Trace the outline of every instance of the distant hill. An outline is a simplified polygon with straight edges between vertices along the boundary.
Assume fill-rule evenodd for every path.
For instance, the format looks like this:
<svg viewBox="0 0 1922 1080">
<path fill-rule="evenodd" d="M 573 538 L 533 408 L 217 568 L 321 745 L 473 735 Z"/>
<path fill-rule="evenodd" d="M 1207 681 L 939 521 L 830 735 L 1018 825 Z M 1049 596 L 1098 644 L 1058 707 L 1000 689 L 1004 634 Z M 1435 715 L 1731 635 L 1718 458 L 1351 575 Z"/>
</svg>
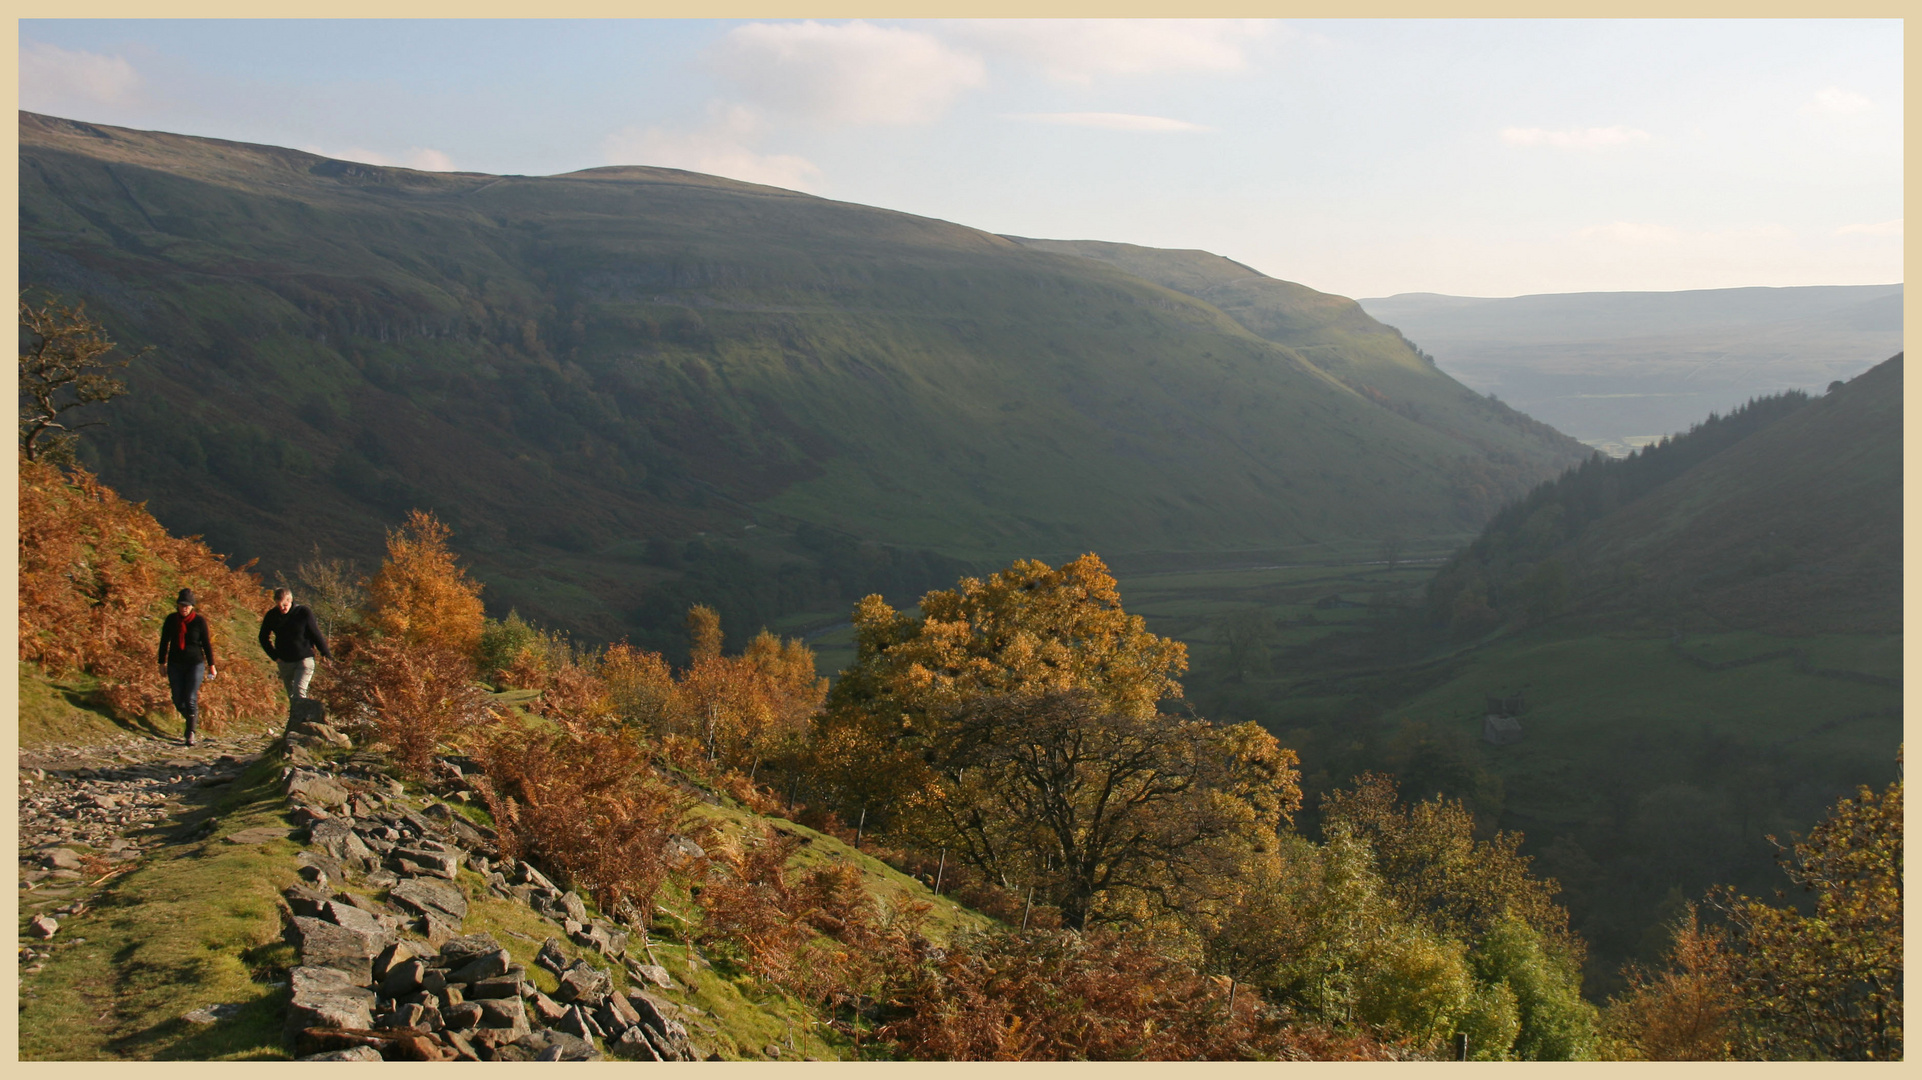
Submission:
<svg viewBox="0 0 1922 1080">
<path fill-rule="evenodd" d="M 1578 542 L 1574 555 L 1597 607 L 1648 604 L 1659 594 L 1675 594 L 1724 626 L 1787 634 L 1822 632 L 1887 633 L 1902 629 L 1902 359 L 1899 354 L 1730 447 L 1599 523 Z M 1607 579 L 1634 563 L 1644 581 L 1637 590 L 1617 591 Z"/>
<path fill-rule="evenodd" d="M 1902 348 L 1901 284 L 1890 285 L 1723 289 L 1673 292 L 1547 294 L 1495 299 L 1412 293 L 1358 301 L 1370 315 L 1399 329 L 1459 379 L 1597 447 L 1618 455 L 1655 437 L 1680 431 L 1709 412 L 1725 412 L 1751 397 L 1795 388 L 1820 393 L 1832 380 L 1848 378 Z"/>
<path fill-rule="evenodd" d="M 729 625 L 751 627 L 783 612 L 832 609 L 881 579 L 910 597 L 964 563 L 1035 554 L 1219 551 L 1472 532 L 1500 505 L 1578 458 L 1578 447 L 1453 385 L 1348 301 L 1262 278 L 1209 293 L 1234 311 L 1101 262 L 1040 249 L 959 225 L 675 170 L 613 167 L 551 177 L 426 173 L 339 161 L 286 149 L 100 126 L 21 114 L 21 281 L 85 301 L 124 344 L 158 346 L 87 443 L 88 464 L 168 525 L 272 573 L 321 548 L 372 562 L 384 528 L 418 504 L 448 520 L 494 604 L 602 639 L 663 628 L 693 594 L 720 593 Z"/>
<path fill-rule="evenodd" d="M 1591 461 L 1502 511 L 1478 539 L 1436 576 L 1430 608 L 1440 617 L 1473 609 L 1462 597 L 1477 590 L 1505 617 L 1563 610 L 1619 621 L 1779 634 L 1900 632 L 1901 622 L 1902 536 L 1902 358 L 1899 354 L 1819 398 L 1790 394 L 1757 402 L 1620 461 Z"/>
</svg>

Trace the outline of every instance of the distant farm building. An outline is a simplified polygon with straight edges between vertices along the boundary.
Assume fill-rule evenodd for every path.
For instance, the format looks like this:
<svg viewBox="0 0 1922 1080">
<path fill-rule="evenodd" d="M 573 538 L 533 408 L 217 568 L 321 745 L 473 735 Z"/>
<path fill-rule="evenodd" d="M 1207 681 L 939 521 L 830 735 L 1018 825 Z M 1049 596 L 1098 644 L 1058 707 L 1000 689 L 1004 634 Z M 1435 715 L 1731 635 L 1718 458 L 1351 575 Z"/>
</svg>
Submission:
<svg viewBox="0 0 1922 1080">
<path fill-rule="evenodd" d="M 1521 694 L 1508 697 L 1490 696 L 1486 699 L 1486 709 L 1482 735 L 1486 742 L 1496 745 L 1509 745 L 1522 740 L 1523 732 L 1518 718 L 1525 710 L 1525 702 Z"/>
</svg>

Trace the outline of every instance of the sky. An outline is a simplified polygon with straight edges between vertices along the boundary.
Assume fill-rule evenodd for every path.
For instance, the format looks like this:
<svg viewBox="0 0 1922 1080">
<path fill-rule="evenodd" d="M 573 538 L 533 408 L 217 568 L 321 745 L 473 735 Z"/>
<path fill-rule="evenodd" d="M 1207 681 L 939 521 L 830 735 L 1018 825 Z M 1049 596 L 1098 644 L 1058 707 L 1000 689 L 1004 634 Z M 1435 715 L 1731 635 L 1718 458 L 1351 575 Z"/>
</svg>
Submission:
<svg viewBox="0 0 1922 1080">
<path fill-rule="evenodd" d="M 1363 299 L 1413 291 L 1489 297 L 1554 292 L 1890 283 L 1902 280 L 1902 40 L 1899 20 L 1420 21 L 1406 20 L 336 20 L 21 20 L 21 108 L 90 122 L 293 147 L 340 158 L 423 169 L 547 175 L 619 163 L 695 170 L 958 222 L 997 233 L 1204 249 L 1313 288 Z"/>
</svg>

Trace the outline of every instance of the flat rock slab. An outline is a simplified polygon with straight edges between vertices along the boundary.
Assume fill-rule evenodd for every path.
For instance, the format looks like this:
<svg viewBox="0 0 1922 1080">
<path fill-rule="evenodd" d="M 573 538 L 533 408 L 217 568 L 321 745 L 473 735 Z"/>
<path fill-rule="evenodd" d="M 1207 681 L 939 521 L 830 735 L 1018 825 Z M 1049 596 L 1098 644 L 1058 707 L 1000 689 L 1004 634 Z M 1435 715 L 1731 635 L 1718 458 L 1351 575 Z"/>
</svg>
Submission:
<svg viewBox="0 0 1922 1080">
<path fill-rule="evenodd" d="M 451 967 L 458 966 L 479 957 L 503 951 L 503 947 L 490 933 L 480 932 L 450 939 L 440 947 L 441 965 Z"/>
<path fill-rule="evenodd" d="M 462 891 L 453 885 L 419 879 L 411 879 L 398 882 L 390 889 L 389 896 L 391 900 L 418 915 L 457 925 L 465 919 L 468 909 L 467 901 Z M 496 944 L 490 948 L 476 951 L 492 951 L 500 947 Z"/>
<path fill-rule="evenodd" d="M 227 843 L 239 845 L 260 844 L 289 838 L 291 831 L 283 827 L 263 826 L 240 830 L 225 837 Z"/>
<path fill-rule="evenodd" d="M 289 1005 L 286 1021 L 287 1031 L 294 1032 L 309 1028 L 335 1028 L 364 1029 L 371 1026 L 376 995 L 371 991 L 355 987 L 338 987 L 328 991 L 314 991 L 295 995 Z"/>
<path fill-rule="evenodd" d="M 314 918 L 293 916 L 291 935 L 300 952 L 303 964 L 310 966 L 332 967 L 346 973 L 356 985 L 363 986 L 372 982 L 373 962 L 389 942 L 377 939 L 359 931 Z"/>
</svg>

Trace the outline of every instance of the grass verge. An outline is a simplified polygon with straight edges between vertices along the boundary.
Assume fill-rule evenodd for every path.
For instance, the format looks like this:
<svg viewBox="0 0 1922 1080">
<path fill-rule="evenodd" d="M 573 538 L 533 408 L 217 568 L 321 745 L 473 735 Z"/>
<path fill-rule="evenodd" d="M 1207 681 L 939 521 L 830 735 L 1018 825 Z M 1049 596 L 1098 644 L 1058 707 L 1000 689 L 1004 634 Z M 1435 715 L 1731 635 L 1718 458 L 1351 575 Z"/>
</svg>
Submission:
<svg viewBox="0 0 1922 1080">
<path fill-rule="evenodd" d="M 211 801 L 170 826 L 186 834 L 210 819 L 216 826 L 205 840 L 164 845 L 143 865 L 104 887 L 93 900 L 93 910 L 63 922 L 44 970 L 23 980 L 19 1025 L 20 1060 L 267 1060 L 287 1057 L 281 1040 L 286 972 L 296 963 L 292 949 L 282 942 L 278 891 L 295 881 L 292 840 L 231 844 L 224 838 L 244 828 L 287 825 L 275 760 L 262 758 Z M 238 1012 L 209 1026 L 182 1020 L 182 1014 L 213 1004 L 238 1005 Z"/>
</svg>

